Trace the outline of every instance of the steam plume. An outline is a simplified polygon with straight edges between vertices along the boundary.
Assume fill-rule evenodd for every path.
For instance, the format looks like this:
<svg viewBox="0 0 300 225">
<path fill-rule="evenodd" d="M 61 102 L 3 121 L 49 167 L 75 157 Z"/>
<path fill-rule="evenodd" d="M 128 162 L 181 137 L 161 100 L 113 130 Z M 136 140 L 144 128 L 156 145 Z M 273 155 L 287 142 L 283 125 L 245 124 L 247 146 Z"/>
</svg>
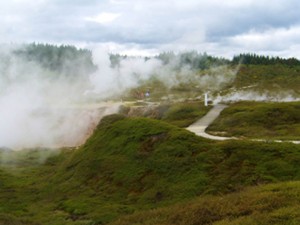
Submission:
<svg viewBox="0 0 300 225">
<path fill-rule="evenodd" d="M 184 60 L 178 55 L 170 55 L 166 58 L 153 57 L 147 59 L 139 57 L 120 57 L 113 66 L 110 54 L 102 49 L 94 49 L 93 54 L 93 63 L 97 68 L 87 73 L 86 69 L 77 67 L 80 63 L 68 59 L 73 56 L 58 60 L 61 69 L 69 68 L 72 72 L 71 77 L 60 74 L 56 71 L 51 70 L 51 62 L 44 62 L 40 63 L 17 56 L 13 53 L 15 49 L 1 47 L 0 58 L 0 147 L 15 149 L 47 147 L 77 146 L 83 143 L 90 134 L 103 115 L 117 112 L 120 103 L 111 103 L 102 101 L 115 96 L 121 96 L 124 92 L 137 87 L 152 79 L 156 79 L 165 85 L 166 89 L 171 89 L 179 85 L 183 85 L 196 87 L 200 95 L 207 91 L 217 93 L 231 84 L 234 80 L 238 69 L 233 69 L 225 64 L 217 65 L 201 70 L 193 68 L 199 61 L 194 60 L 195 54 L 186 54 Z M 251 100 L 260 98 L 271 99 L 270 94 L 259 95 L 252 92 L 243 91 L 220 97 L 216 101 L 240 99 L 241 100 Z M 286 93 L 284 96 L 272 96 L 279 101 L 292 99 L 294 96 Z M 81 71 L 79 75 L 74 74 Z M 183 63 L 185 59 L 187 63 Z"/>
</svg>

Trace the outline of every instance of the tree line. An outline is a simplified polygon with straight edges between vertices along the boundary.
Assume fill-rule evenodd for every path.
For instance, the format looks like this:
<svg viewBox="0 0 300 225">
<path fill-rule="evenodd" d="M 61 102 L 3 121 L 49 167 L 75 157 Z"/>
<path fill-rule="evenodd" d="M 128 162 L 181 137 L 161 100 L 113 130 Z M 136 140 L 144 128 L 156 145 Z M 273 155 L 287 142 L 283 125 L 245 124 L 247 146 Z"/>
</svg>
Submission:
<svg viewBox="0 0 300 225">
<path fill-rule="evenodd" d="M 79 49 L 74 46 L 68 45 L 62 45 L 58 46 L 47 44 L 41 44 L 31 43 L 33 44 L 28 44 L 16 49 L 13 53 L 17 56 L 22 58 L 27 61 L 37 63 L 43 67 L 52 71 L 57 72 L 61 74 L 68 75 L 79 75 L 88 74 L 96 70 L 96 66 L 93 64 L 92 55 L 92 51 L 85 49 Z"/>
<path fill-rule="evenodd" d="M 300 64 L 300 60 L 297 59 L 293 57 L 292 58 L 288 58 L 274 57 L 267 56 L 254 54 L 252 53 L 248 53 L 246 54 L 240 54 L 236 56 L 234 56 L 231 62 L 233 64 L 255 65 L 274 65 L 279 64 L 291 66 L 299 66 Z"/>
<path fill-rule="evenodd" d="M 93 62 L 92 53 L 90 50 L 77 48 L 75 46 L 67 45 L 61 45 L 59 46 L 47 44 L 39 44 L 33 43 L 24 45 L 14 51 L 15 55 L 22 58 L 27 61 L 32 61 L 52 71 L 69 75 L 89 74 L 96 70 L 97 66 Z M 252 53 L 245 53 L 234 56 L 231 60 L 226 58 L 213 56 L 206 53 L 200 53 L 196 51 L 189 51 L 178 53 L 171 52 L 163 52 L 153 57 L 159 60 L 161 60 L 164 65 L 171 64 L 175 70 L 187 66 L 191 69 L 198 70 L 204 70 L 212 67 L 226 65 L 236 65 L 240 64 L 249 65 L 273 65 L 278 64 L 292 66 L 300 66 L 300 60 L 293 58 L 288 58 L 274 57 L 254 54 Z M 109 57 L 111 62 L 111 66 L 115 67 L 119 66 L 121 61 L 132 56 L 116 54 L 110 54 Z M 152 57 L 145 57 L 144 60 L 146 61 L 152 58 Z"/>
</svg>

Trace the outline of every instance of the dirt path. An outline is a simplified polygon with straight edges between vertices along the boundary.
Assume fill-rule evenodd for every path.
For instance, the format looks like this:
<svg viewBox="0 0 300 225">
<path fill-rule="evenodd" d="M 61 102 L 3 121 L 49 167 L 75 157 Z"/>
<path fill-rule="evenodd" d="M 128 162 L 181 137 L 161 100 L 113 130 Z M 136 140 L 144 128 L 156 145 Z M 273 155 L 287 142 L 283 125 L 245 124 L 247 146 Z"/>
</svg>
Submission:
<svg viewBox="0 0 300 225">
<path fill-rule="evenodd" d="M 214 136 L 206 133 L 205 131 L 208 126 L 215 120 L 226 107 L 229 107 L 226 105 L 220 104 L 216 104 L 206 115 L 188 127 L 186 129 L 194 133 L 199 136 L 210 139 L 215 140 L 221 140 L 219 141 L 234 139 L 239 139 L 235 137 L 228 137 Z M 296 144 L 300 144 L 300 141 L 289 141 L 275 140 L 271 140 L 273 142 L 281 143 L 286 142 Z M 263 139 L 249 139 L 252 141 L 266 142 L 270 140 Z"/>
<path fill-rule="evenodd" d="M 196 135 L 204 137 L 209 139 L 216 140 L 223 140 L 234 139 L 230 137 L 225 137 L 215 136 L 208 134 L 205 132 L 206 128 L 215 120 L 226 107 L 228 107 L 227 105 L 217 104 L 203 117 L 188 127 L 187 126 L 187 130 L 188 130 L 195 133 Z"/>
</svg>

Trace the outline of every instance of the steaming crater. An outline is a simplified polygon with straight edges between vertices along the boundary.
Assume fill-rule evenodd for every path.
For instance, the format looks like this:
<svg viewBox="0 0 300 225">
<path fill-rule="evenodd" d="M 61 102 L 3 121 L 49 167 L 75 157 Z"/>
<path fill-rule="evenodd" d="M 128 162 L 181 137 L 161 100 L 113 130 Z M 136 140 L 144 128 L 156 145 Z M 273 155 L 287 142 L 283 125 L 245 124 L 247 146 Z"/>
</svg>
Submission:
<svg viewBox="0 0 300 225">
<path fill-rule="evenodd" d="M 216 99 L 215 102 L 222 101 L 256 100 L 267 101 L 271 100 L 282 101 L 290 101 L 294 96 L 273 96 L 259 93 L 246 93 L 247 89 L 235 92 L 227 88 L 232 86 L 240 66 L 228 66 L 228 60 L 213 58 L 195 52 L 183 54 L 163 54 L 157 57 L 148 58 L 136 57 L 124 57 L 116 55 L 111 55 L 104 49 L 95 49 L 91 51 L 62 46 L 36 45 L 28 45 L 30 52 L 27 48 L 0 50 L 0 107 L 0 146 L 16 149 L 46 147 L 56 148 L 63 147 L 73 147 L 84 143 L 100 120 L 105 115 L 117 112 L 119 103 L 86 104 L 92 99 L 115 99 L 130 90 L 148 87 L 159 88 L 163 89 L 163 94 L 157 95 L 157 100 L 167 96 L 167 100 L 174 98 L 177 100 L 200 95 L 205 92 L 210 92 L 214 95 L 223 90 L 232 92 Z M 187 96 L 183 96 L 184 91 L 187 92 Z M 85 104 L 76 104 L 78 101 Z"/>
<path fill-rule="evenodd" d="M 76 147 L 84 143 L 91 134 L 103 116 L 119 112 L 118 111 L 121 103 L 115 102 L 105 102 L 101 103 L 93 104 L 73 105 L 62 107 L 41 108 L 30 111 L 32 112 L 26 115 L 26 118 L 21 118 L 18 130 L 6 130 L 6 134 L 2 133 L 0 142 L 2 147 L 15 150 L 41 148 L 53 148 L 72 147 Z M 8 123 L 13 121 L 7 121 Z"/>
</svg>

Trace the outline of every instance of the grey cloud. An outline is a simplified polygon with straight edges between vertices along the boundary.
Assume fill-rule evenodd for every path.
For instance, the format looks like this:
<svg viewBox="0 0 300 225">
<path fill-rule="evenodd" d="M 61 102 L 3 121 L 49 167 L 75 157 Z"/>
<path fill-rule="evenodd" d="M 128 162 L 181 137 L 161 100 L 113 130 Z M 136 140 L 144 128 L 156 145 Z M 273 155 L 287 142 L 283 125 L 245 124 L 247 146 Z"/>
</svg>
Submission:
<svg viewBox="0 0 300 225">
<path fill-rule="evenodd" d="M 249 33 L 252 29 L 262 33 L 266 30 L 272 29 L 287 28 L 300 24 L 300 17 L 298 11 L 300 7 L 300 2 L 296 0 L 275 0 L 271 2 L 264 0 L 259 1 L 251 0 L 229 0 L 225 1 L 211 0 L 167 0 L 163 1 L 157 0 L 150 1 L 144 0 L 107 0 L 103 1 L 89 0 L 41 0 L 34 3 L 29 0 L 22 0 L 17 2 L 0 3 L 0 11 L 4 12 L 0 15 L 0 41 L 5 42 L 16 41 L 67 42 L 98 43 L 113 42 L 124 45 L 135 44 L 147 47 L 151 46 L 160 49 L 167 45 L 176 47 L 193 46 L 201 48 L 208 46 L 222 46 L 226 44 L 236 45 L 233 41 L 229 41 L 234 37 Z M 116 13 L 120 15 L 116 20 L 103 24 L 87 21 L 86 18 L 96 16 L 103 12 Z M 239 45 L 231 47 L 242 47 Z M 182 46 L 177 46 L 178 42 Z"/>
</svg>

